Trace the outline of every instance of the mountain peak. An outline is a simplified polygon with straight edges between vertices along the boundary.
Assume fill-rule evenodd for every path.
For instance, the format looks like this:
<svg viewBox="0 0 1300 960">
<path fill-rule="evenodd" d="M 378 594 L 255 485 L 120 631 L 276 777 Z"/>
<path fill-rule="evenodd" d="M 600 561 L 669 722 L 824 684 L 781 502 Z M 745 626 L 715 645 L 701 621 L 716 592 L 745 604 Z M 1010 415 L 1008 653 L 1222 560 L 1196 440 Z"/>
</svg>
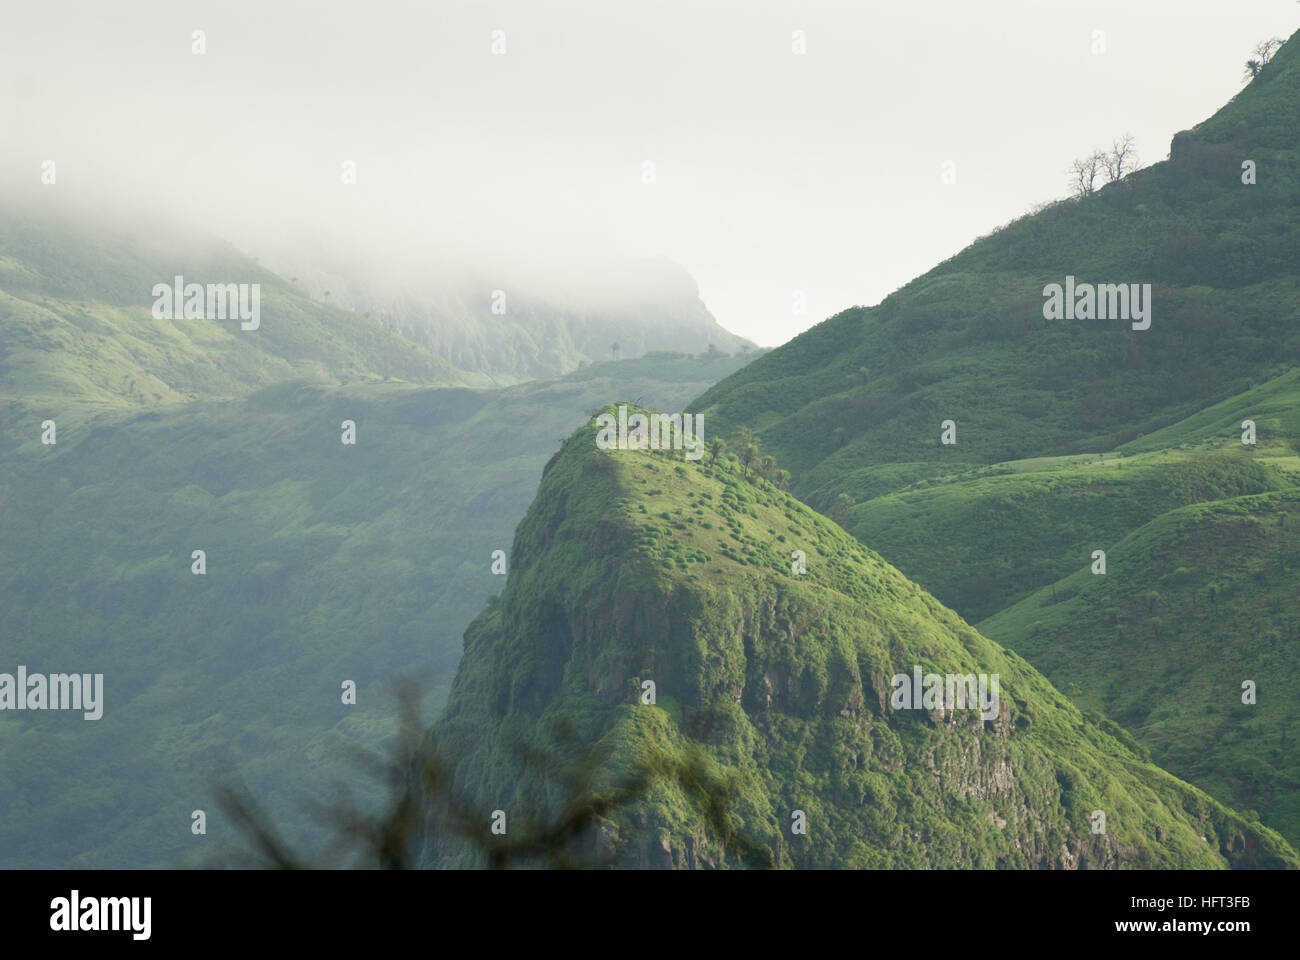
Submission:
<svg viewBox="0 0 1300 960">
<path fill-rule="evenodd" d="M 556 813 L 557 793 L 547 764 L 523 764 L 507 743 L 554 748 L 557 723 L 602 753 L 596 776 L 701 750 L 730 792 L 730 846 L 677 785 L 652 781 L 632 807 L 609 815 L 589 841 L 619 864 L 644 866 L 1053 867 L 1296 865 L 1295 855 L 1283 840 L 1147 763 L 1117 726 L 1086 718 L 1027 663 L 988 640 L 852 537 L 729 455 L 688 460 L 683 449 L 600 449 L 607 420 L 597 417 L 572 435 L 548 465 L 536 499 L 517 531 L 506 590 L 467 630 L 465 656 L 434 742 L 452 759 L 457 786 L 472 803 L 530 820 Z M 466 849 L 444 839 L 435 843 L 436 862 L 475 862 Z M 617 418 L 617 404 L 600 412 Z"/>
</svg>

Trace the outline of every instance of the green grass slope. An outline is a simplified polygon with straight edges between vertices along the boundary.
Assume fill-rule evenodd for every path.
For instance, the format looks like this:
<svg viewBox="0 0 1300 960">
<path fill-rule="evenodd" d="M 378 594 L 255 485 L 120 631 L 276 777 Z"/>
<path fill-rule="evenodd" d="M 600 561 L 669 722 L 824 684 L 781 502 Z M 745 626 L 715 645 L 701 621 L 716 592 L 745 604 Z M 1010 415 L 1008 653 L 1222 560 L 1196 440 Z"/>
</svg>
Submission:
<svg viewBox="0 0 1300 960">
<path fill-rule="evenodd" d="M 793 474 L 792 491 L 843 525 L 1000 642 L 1018 651 L 1080 703 L 1124 724 L 1163 766 L 1225 801 L 1254 811 L 1296 843 L 1296 771 L 1288 741 L 1292 712 L 1284 695 L 1253 706 L 1240 703 L 1242 679 L 1285 690 L 1294 624 L 1294 586 L 1282 513 L 1300 485 L 1300 221 L 1300 43 L 1288 42 L 1254 82 L 1207 121 L 1174 137 L 1168 158 L 1082 199 L 1055 203 L 988 235 L 875 306 L 844 311 L 711 389 L 692 407 L 712 416 L 715 432 L 743 425 Z M 1089 283 L 1152 283 L 1154 305 L 1150 330 L 1133 331 L 1125 321 L 1044 321 L 1042 289 L 1070 275 Z M 1106 576 L 1089 572 L 1094 549 L 1107 551 Z M 1241 444 L 1242 421 L 1254 420 L 1258 444 Z M 940 443 L 944 420 L 956 421 L 957 444 Z M 1241 183 L 1246 160 L 1256 164 L 1257 184 Z"/>
<path fill-rule="evenodd" d="M 1259 457 L 1235 440 L 1218 446 L 1207 445 L 1124 456 L 1119 453 L 1018 461 L 948 477 L 932 478 L 854 506 L 841 522 L 853 534 L 876 549 L 972 622 L 991 615 L 1038 588 L 1092 562 L 1093 550 L 1107 550 L 1136 527 L 1179 506 L 1281 489 L 1291 484 L 1290 459 Z"/>
<path fill-rule="evenodd" d="M 608 752 L 592 783 L 607 783 L 644 758 L 683 756 L 702 748 L 719 776 L 735 783 L 728 824 L 751 847 L 725 846 L 675 784 L 657 782 L 632 808 L 611 813 L 594 842 L 627 866 L 1062 868 L 1296 866 L 1296 855 L 1280 837 L 1150 764 L 1118 726 L 1086 717 L 1021 658 L 991 642 L 834 524 L 730 460 L 689 462 L 679 452 L 599 451 L 591 423 L 576 432 L 547 466 L 538 495 L 516 533 L 506 590 L 465 633 L 465 652 L 448 704 L 431 738 L 455 760 L 456 786 L 472 808 L 520 819 L 542 818 L 558 804 L 553 767 L 524 760 L 530 749 L 566 749 L 552 732 L 560 720 L 576 733 L 569 760 L 592 744 Z M 971 710 L 893 710 L 888 678 L 917 666 L 939 673 L 997 673 L 1001 681 L 1000 711 L 986 722 Z M 428 861 L 433 865 L 475 863 L 465 849 L 438 835 Z M 809 818 L 806 837 L 789 832 L 795 810 Z M 645 679 L 657 683 L 654 706 L 638 700 Z M 1106 834 L 1089 830 L 1095 809 L 1106 814 Z M 806 573 L 792 572 L 793 550 L 806 553 Z"/>
<path fill-rule="evenodd" d="M 1161 766 L 1241 810 L 1250 810 L 1293 842 L 1300 840 L 1300 754 L 1295 744 L 1300 711 L 1291 692 L 1300 678 L 1300 599 L 1295 588 L 1300 568 L 1300 488 L 1173 509 L 1110 546 L 1106 575 L 1094 575 L 1086 566 L 979 624 L 981 631 L 1025 656 L 1081 706 L 1102 711 L 1132 732 Z M 1243 703 L 1243 681 L 1257 686 L 1257 703 Z"/>
<path fill-rule="evenodd" d="M 44 408 L 0 403 L 0 636 L 5 657 L 0 670 L 104 672 L 104 718 L 91 722 L 69 714 L 4 711 L 0 723 L 0 867 L 134 867 L 194 864 L 243 840 L 214 803 L 213 787 L 240 777 L 295 843 L 319 840 L 325 827 L 302 817 L 308 799 L 329 803 L 358 778 L 343 745 L 378 746 L 394 733 L 396 703 L 391 682 L 403 674 L 423 683 L 429 710 L 441 708 L 460 658 L 463 629 L 507 578 L 491 573 L 492 551 L 507 550 L 548 457 L 593 407 L 624 393 L 676 410 L 743 360 L 662 356 L 594 365 L 563 378 L 494 391 L 418 388 L 408 384 L 277 384 L 232 402 L 205 401 L 59 416 L 56 446 L 39 443 Z M 190 834 L 190 813 L 208 811 L 208 836 Z M 357 422 L 357 445 L 339 442 L 345 418 Z M 341 704 L 342 681 L 358 684 L 357 706 Z M 207 574 L 190 573 L 194 549 L 207 551 Z"/>
<path fill-rule="evenodd" d="M 1294 659 L 1295 593 L 1285 504 L 1300 496 L 1300 371 L 1294 370 L 1105 455 L 1050 458 L 1013 462 L 928 480 L 857 504 L 841 522 L 993 636 L 1031 661 L 1073 698 L 1123 724 L 1170 770 L 1238 807 L 1254 809 L 1293 842 L 1300 840 L 1295 760 L 1285 746 L 1296 712 L 1287 698 L 1272 698 L 1266 706 L 1222 708 L 1241 680 L 1223 688 L 1225 673 L 1270 677 L 1288 656 Z M 1107 552 L 1107 575 L 1092 575 L 1092 551 Z M 1197 602 L 1231 584 L 1231 598 L 1220 604 Z M 1254 421 L 1257 443 L 1242 445 L 1242 421 Z M 1239 535 L 1245 529 L 1270 531 L 1263 540 Z M 1284 654 L 1263 643 L 1261 637 L 1274 637 Z M 1250 716 L 1247 733 L 1237 721 Z"/>
<path fill-rule="evenodd" d="M 844 511 L 841 523 L 964 616 L 979 621 L 1090 562 L 1093 549 L 1108 549 L 1120 539 L 1170 508 L 1282 489 L 1300 484 L 1300 369 L 1296 369 L 1108 453 L 1040 458 L 991 465 L 908 483 L 901 470 L 893 475 L 895 490 L 882 492 Z M 1256 444 L 1243 445 L 1241 425 L 1246 419 L 1255 422 Z"/>
<path fill-rule="evenodd" d="M 240 398 L 270 384 L 296 378 L 331 383 L 392 378 L 425 384 L 469 384 L 471 380 L 442 359 L 383 328 L 377 321 L 315 302 L 253 260 L 214 240 L 159 232 L 128 231 L 107 225 L 89 226 L 70 216 L 8 203 L 0 207 L 0 398 L 46 402 L 52 415 L 74 407 L 145 406 L 189 400 Z M 154 284 L 171 282 L 177 274 L 194 283 L 259 283 L 261 288 L 260 329 L 243 332 L 238 319 L 155 319 L 152 314 Z"/>
</svg>

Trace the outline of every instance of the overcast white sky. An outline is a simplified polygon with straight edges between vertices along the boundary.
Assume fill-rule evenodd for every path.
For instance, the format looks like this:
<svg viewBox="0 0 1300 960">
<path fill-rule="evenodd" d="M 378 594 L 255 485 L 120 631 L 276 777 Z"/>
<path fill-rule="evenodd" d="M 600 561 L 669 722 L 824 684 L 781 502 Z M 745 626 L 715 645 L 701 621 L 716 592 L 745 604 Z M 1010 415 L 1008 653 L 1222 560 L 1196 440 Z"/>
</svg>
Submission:
<svg viewBox="0 0 1300 960">
<path fill-rule="evenodd" d="M 877 301 L 988 230 L 1064 192 L 1070 159 L 1131 130 L 1144 162 L 1164 159 L 1171 136 L 1208 116 L 1239 90 L 1242 65 L 1256 41 L 1300 26 L 1300 7 L 1292 0 L 921 0 L 914 2 L 807 0 L 428 2 L 287 0 L 0 2 L 0 170 L 38 185 L 42 160 L 55 159 L 63 196 L 96 196 L 168 210 L 255 253 L 308 238 L 360 242 L 368 253 L 446 273 L 450 262 L 531 264 L 597 285 L 605 256 L 664 255 L 696 276 L 704 300 L 725 327 L 765 345 L 779 344 L 843 307 Z M 344 160 L 357 162 L 357 185 L 339 182 Z M 793 290 L 806 291 L 807 314 L 792 314 Z M 206 31 L 207 54 L 191 53 L 195 29 Z M 492 31 L 505 31 L 505 55 L 492 53 Z M 806 33 L 806 54 L 791 52 L 796 29 Z M 956 184 L 941 183 L 944 161 L 955 164 Z M 1105 31 L 1105 53 L 1092 53 L 1095 30 Z M 654 163 L 657 183 L 642 183 L 646 161 Z"/>
</svg>

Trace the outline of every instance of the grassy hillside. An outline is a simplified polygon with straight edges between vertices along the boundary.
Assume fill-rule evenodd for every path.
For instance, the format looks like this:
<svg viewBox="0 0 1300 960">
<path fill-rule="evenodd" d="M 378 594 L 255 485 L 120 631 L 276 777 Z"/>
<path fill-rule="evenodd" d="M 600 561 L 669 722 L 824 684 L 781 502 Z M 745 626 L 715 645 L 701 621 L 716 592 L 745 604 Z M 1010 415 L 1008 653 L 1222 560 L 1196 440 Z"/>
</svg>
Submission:
<svg viewBox="0 0 1300 960">
<path fill-rule="evenodd" d="M 70 215 L 5 203 L 0 209 L 0 398 L 44 403 L 49 416 L 78 407 L 145 406 L 182 401 L 240 398 L 270 384 L 297 378 L 333 383 L 392 378 L 430 385 L 454 385 L 480 382 L 363 316 L 317 303 L 233 248 L 203 237 L 175 235 L 175 227 L 128 231 L 105 225 L 90 226 Z M 194 283 L 259 283 L 261 288 L 260 329 L 243 331 L 238 320 L 157 319 L 152 316 L 154 284 L 171 283 L 177 274 Z"/>
<path fill-rule="evenodd" d="M 645 760 L 705 751 L 719 779 L 733 785 L 727 824 L 746 842 L 726 845 L 680 788 L 656 781 L 634 807 L 610 814 L 592 843 L 628 866 L 976 867 L 1052 868 L 1295 866 L 1296 856 L 1276 834 L 1237 815 L 1148 763 L 1119 727 L 1086 717 L 1025 661 L 989 641 L 834 524 L 731 460 L 689 462 L 679 453 L 597 450 L 594 424 L 578 429 L 548 465 L 536 499 L 516 532 L 506 592 L 474 622 L 446 711 L 432 733 L 435 744 L 457 759 L 456 785 L 472 808 L 540 820 L 559 803 L 552 765 L 525 762 L 530 749 L 564 750 L 551 732 L 561 720 L 575 732 L 567 760 L 594 744 L 606 757 L 590 781 L 593 791 Z M 893 710 L 889 677 L 917 666 L 939 673 L 997 673 L 1001 682 L 1001 705 L 988 721 L 970 710 Z M 473 862 L 467 851 L 437 834 L 431 864 Z M 803 811 L 811 827 L 805 837 L 790 833 L 793 811 Z M 1089 830 L 1093 810 L 1106 812 L 1106 834 Z M 657 684 L 654 706 L 638 699 L 646 679 Z M 792 572 L 793 550 L 806 553 L 806 573 Z"/>
<path fill-rule="evenodd" d="M 854 535 L 877 549 L 999 641 L 1021 653 L 1071 696 L 1127 726 L 1161 765 L 1237 807 L 1254 810 L 1293 842 L 1300 842 L 1300 819 L 1296 814 L 1297 770 L 1285 742 L 1298 714 L 1288 697 L 1228 710 L 1222 700 L 1240 696 L 1240 678 L 1227 685 L 1227 674 L 1270 677 L 1300 653 L 1292 648 L 1295 596 L 1283 506 L 1300 494 L 1300 371 L 1293 370 L 1108 453 L 1014 461 L 921 480 L 847 509 L 841 521 Z M 1091 574 L 1092 553 L 1099 548 L 1107 553 L 1108 575 Z M 1222 598 L 1231 583 L 1235 600 L 1200 604 L 1214 590 Z M 1241 443 L 1244 420 L 1254 422 L 1256 443 Z M 1272 538 L 1261 542 L 1238 533 L 1268 529 Z M 1260 644 L 1267 636 L 1281 646 Z"/>
<path fill-rule="evenodd" d="M 1168 158 L 1082 199 L 1058 202 L 996 230 L 873 307 L 848 309 L 714 387 L 695 404 L 723 430 L 746 426 L 793 476 L 791 489 L 1043 671 L 1073 698 L 1125 725 L 1161 764 L 1222 800 L 1253 810 L 1297 843 L 1296 770 L 1286 741 L 1295 713 L 1285 696 L 1251 707 L 1239 703 L 1243 678 L 1284 685 L 1295 619 L 1285 509 L 1300 484 L 1300 264 L 1300 43 L 1291 41 L 1242 92 L 1207 121 L 1174 137 Z M 1151 283 L 1151 328 L 1134 331 L 1126 320 L 1044 320 L 1044 287 L 1068 276 L 1087 283 Z M 1107 553 L 1108 574 L 1090 573 L 1094 549 Z M 956 422 L 956 444 L 941 443 L 941 422 Z M 1258 443 L 1241 444 L 1244 420 L 1254 421 Z M 1246 160 L 1255 164 L 1257 184 L 1241 182 Z"/>
<path fill-rule="evenodd" d="M 1128 532 L 1168 510 L 1190 504 L 1282 489 L 1292 478 L 1285 468 L 1300 466 L 1293 458 L 1262 458 L 1235 441 L 1235 445 L 1201 446 L 1124 456 L 1118 453 L 1018 461 L 974 470 L 951 477 L 932 478 L 854 506 L 841 523 L 972 621 L 989 616 L 1037 588 L 1091 563 L 1094 549 L 1109 549 Z"/>
<path fill-rule="evenodd" d="M 1300 753 L 1294 746 L 1299 721 L 1292 691 L 1300 678 L 1300 605 L 1295 586 L 1300 567 L 1300 490 L 1291 489 L 1174 509 L 1137 529 L 1108 548 L 1106 575 L 1094 575 L 1085 567 L 979 624 L 982 632 L 1022 653 L 1080 705 L 1104 712 L 1134 733 L 1160 765 L 1239 809 L 1257 811 L 1262 821 L 1293 840 L 1300 837 Z M 1257 704 L 1243 704 L 1243 682 L 1257 685 Z"/>
<path fill-rule="evenodd" d="M 981 622 L 980 629 L 1024 654 L 1081 704 L 1104 711 L 1133 731 L 1160 764 L 1237 807 L 1251 809 L 1294 842 L 1300 838 L 1299 776 L 1288 732 L 1298 720 L 1294 702 L 1275 693 L 1286 684 L 1300 651 L 1292 648 L 1296 622 L 1294 536 L 1286 520 L 1300 491 L 1300 370 L 1293 370 L 1122 447 L 1118 456 L 1126 464 L 1154 463 L 1151 483 L 1165 483 L 1169 461 L 1192 458 L 1235 463 L 1240 471 L 1266 471 L 1276 492 L 1258 496 L 1233 496 L 1230 489 L 1201 489 L 1181 511 L 1143 510 L 1149 522 L 1131 523 L 1123 536 L 1113 535 L 1085 508 L 1073 512 L 1108 552 L 1108 576 L 1091 576 L 1086 557 L 1058 574 L 1061 579 Z M 1274 693 L 1252 706 L 1241 703 L 1241 681 L 1248 678 Z M 1244 419 L 1255 421 L 1258 443 L 1246 447 L 1240 441 Z M 1020 545 L 1027 553 L 1035 550 L 1027 537 Z M 1121 502 L 1115 502 L 1110 516 L 1117 521 Z"/>
<path fill-rule="evenodd" d="M 1282 489 L 1300 482 L 1300 370 L 1292 370 L 1249 391 L 1107 453 L 1030 459 L 979 467 L 909 483 L 905 474 L 876 471 L 894 486 L 844 511 L 840 523 L 968 618 L 979 620 L 1087 564 L 1094 549 L 1107 549 L 1125 535 L 1168 510 L 1187 505 Z M 1243 420 L 1255 423 L 1255 444 L 1241 443 Z"/>
<path fill-rule="evenodd" d="M 0 551 L 0 627 L 7 673 L 23 663 L 32 671 L 105 673 L 105 716 L 94 723 L 65 714 L 6 711 L 0 718 L 0 769 L 19 772 L 0 781 L 0 867 L 133 867 L 199 862 L 239 839 L 213 800 L 213 787 L 240 776 L 297 841 L 318 837 L 321 828 L 303 819 L 305 801 L 330 802 L 358 779 L 343 744 L 378 745 L 395 730 L 394 679 L 405 674 L 422 682 L 431 711 L 441 707 L 459 659 L 464 628 L 507 578 L 491 573 L 492 551 L 510 549 L 511 532 L 531 501 L 544 461 L 592 407 L 627 393 L 674 410 L 741 363 L 741 359 L 660 356 L 591 366 L 567 377 L 496 391 L 418 388 L 408 384 L 276 384 L 233 402 L 200 402 L 59 417 L 56 446 L 39 443 L 44 407 L 0 405 L 0 509 L 6 518 Z M 190 813 L 208 811 L 208 836 L 190 834 Z M 357 706 L 341 704 L 342 681 L 358 684 Z M 340 443 L 345 418 L 357 424 L 356 446 Z M 206 575 L 190 573 L 195 549 L 206 550 Z"/>
</svg>

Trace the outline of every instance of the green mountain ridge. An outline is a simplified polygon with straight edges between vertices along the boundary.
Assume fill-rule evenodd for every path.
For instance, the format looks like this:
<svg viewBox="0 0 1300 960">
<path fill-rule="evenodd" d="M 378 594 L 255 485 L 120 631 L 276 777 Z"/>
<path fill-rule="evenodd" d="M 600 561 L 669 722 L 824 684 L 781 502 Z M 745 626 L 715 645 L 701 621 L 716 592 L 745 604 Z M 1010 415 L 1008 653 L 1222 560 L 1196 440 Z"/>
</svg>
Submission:
<svg viewBox="0 0 1300 960">
<path fill-rule="evenodd" d="M 486 385 L 486 380 L 454 369 L 450 364 L 366 318 L 315 302 L 294 290 L 292 285 L 224 243 L 196 234 L 176 236 L 176 226 L 128 230 L 107 224 L 90 225 L 71 213 L 8 203 L 0 211 L 0 398 L 45 404 L 48 410 L 133 406 L 245 397 L 268 384 L 307 378 L 323 384 L 363 380 L 399 379 L 427 385 Z M 172 284 L 179 274 L 187 283 L 260 284 L 260 328 L 244 332 L 238 319 L 157 319 L 152 315 L 154 284 Z"/>
<path fill-rule="evenodd" d="M 553 769 L 526 759 L 536 750 L 569 751 L 550 731 L 568 726 L 576 743 L 604 751 L 593 784 L 606 783 L 647 757 L 705 752 L 720 777 L 737 785 L 727 815 L 746 845 L 727 844 L 674 783 L 653 783 L 632 807 L 607 815 L 585 844 L 627 867 L 961 867 L 1060 868 L 1297 866 L 1296 855 L 1280 837 L 1147 763 L 1119 729 L 1088 719 L 1024 660 L 992 643 L 831 522 L 729 459 L 693 462 L 671 452 L 598 450 L 591 424 L 579 429 L 548 464 L 536 499 L 516 532 L 506 590 L 466 631 L 464 656 L 443 717 L 430 733 L 435 746 L 453 758 L 456 790 L 469 806 L 542 821 L 557 808 Z M 962 709 L 894 710 L 890 676 L 925 672 L 1000 675 L 1001 699 L 995 720 Z M 429 866 L 481 864 L 463 844 L 434 828 Z M 808 818 L 807 836 L 789 832 L 797 810 Z M 654 705 L 639 700 L 646 679 L 657 684 Z M 1106 814 L 1106 833 L 1090 831 L 1094 810 Z M 806 573 L 792 571 L 792 551 L 805 551 Z"/>
<path fill-rule="evenodd" d="M 793 476 L 791 488 L 996 639 L 1021 653 L 1072 698 L 1124 725 L 1160 765 L 1300 842 L 1296 769 L 1287 738 L 1297 707 L 1284 691 L 1295 659 L 1294 587 L 1285 507 L 1300 486 L 1300 226 L 1300 45 L 1292 39 L 1245 89 L 1208 120 L 1173 137 L 1169 157 L 1081 199 L 1058 202 L 996 230 L 871 308 L 846 310 L 715 386 L 693 405 L 725 433 L 746 426 Z M 1044 320 L 1042 290 L 1068 276 L 1090 283 L 1152 283 L 1154 304 L 1150 329 L 1135 332 L 1126 321 Z M 1243 704 L 1241 682 L 1250 679 L 1268 692 Z M 955 421 L 956 444 L 942 444 L 941 422 Z M 1095 550 L 1106 551 L 1107 574 L 1091 573 Z M 1255 164 L 1256 184 L 1242 182 L 1247 160 Z"/>
</svg>

